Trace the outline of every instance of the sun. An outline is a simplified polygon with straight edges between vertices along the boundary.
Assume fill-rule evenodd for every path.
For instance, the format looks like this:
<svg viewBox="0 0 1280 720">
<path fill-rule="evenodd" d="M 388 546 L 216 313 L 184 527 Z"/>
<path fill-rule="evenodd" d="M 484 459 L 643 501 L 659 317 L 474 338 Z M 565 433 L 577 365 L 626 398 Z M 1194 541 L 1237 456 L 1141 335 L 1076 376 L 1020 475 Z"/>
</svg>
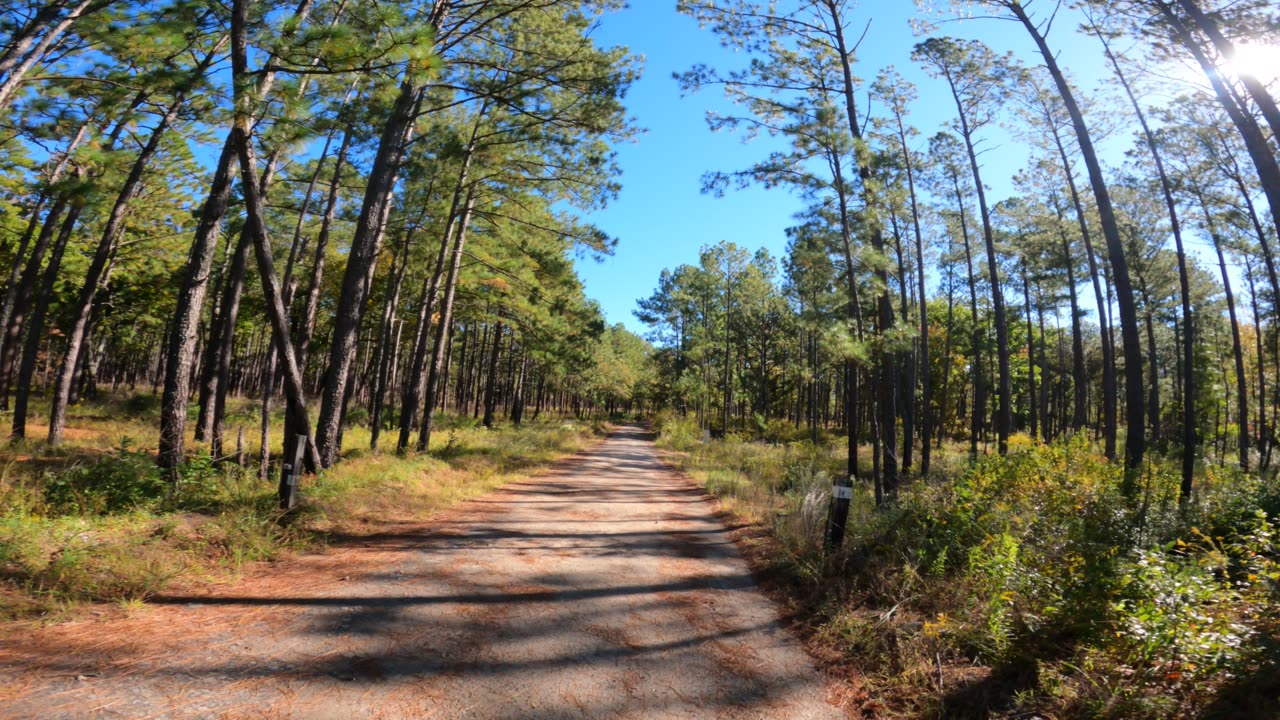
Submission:
<svg viewBox="0 0 1280 720">
<path fill-rule="evenodd" d="M 1253 77 L 1268 86 L 1280 80 L 1280 45 L 1246 44 L 1237 44 L 1234 55 L 1219 66 L 1227 74 L 1239 77 Z"/>
</svg>

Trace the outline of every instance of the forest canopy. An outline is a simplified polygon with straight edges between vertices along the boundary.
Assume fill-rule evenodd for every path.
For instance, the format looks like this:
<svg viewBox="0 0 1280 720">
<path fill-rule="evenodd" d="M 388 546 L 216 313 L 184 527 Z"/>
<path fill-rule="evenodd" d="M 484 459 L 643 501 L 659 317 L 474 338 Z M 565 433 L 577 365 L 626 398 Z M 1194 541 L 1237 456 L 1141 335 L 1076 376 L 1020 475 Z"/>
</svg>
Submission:
<svg viewBox="0 0 1280 720">
<path fill-rule="evenodd" d="M 112 0 L 10 2 L 0 13 L 0 230 L 8 274 L 0 316 L 0 404 L 12 410 L 10 435 L 28 436 L 33 399 L 49 393 L 48 424 L 37 431 L 54 447 L 65 437 L 69 407 L 105 389 L 148 387 L 161 396 L 158 463 L 168 469 L 183 463 L 193 441 L 219 458 L 228 452 L 227 396 L 260 399 L 260 466 L 267 471 L 272 402 L 285 403 L 285 459 L 300 436 L 308 469 L 331 467 L 339 458 L 346 424 L 369 424 L 374 449 L 388 430 L 397 449 L 426 449 L 437 408 L 480 416 L 487 427 L 503 412 L 515 423 L 548 407 L 582 412 L 630 403 L 645 349 L 620 328 L 607 328 L 599 307 L 586 297 L 574 263 L 610 255 L 616 240 L 589 221 L 619 190 L 614 146 L 636 132 L 621 102 L 640 65 L 626 48 L 601 45 L 593 38 L 596 22 L 620 2 L 493 1 L 226 3 L 186 0 L 140 3 Z"/>
</svg>

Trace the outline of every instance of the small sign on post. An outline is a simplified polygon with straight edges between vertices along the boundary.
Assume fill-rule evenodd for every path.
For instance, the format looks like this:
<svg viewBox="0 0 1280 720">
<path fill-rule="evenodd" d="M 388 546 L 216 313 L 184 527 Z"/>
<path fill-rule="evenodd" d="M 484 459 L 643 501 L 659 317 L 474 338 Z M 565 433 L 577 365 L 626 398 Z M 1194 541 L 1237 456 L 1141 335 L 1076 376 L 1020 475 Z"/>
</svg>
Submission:
<svg viewBox="0 0 1280 720">
<path fill-rule="evenodd" d="M 826 545 L 828 552 L 833 552 L 839 548 L 843 540 L 853 492 L 853 478 L 850 476 L 838 481 L 833 485 L 828 523 L 828 531 L 826 539 Z"/>
<path fill-rule="evenodd" d="M 283 465 L 279 491 L 280 507 L 284 510 L 290 510 L 297 505 L 297 486 L 302 473 L 303 465 L 303 458 L 308 440 L 306 435 L 298 434 L 295 438 L 292 456 L 286 457 Z"/>
</svg>

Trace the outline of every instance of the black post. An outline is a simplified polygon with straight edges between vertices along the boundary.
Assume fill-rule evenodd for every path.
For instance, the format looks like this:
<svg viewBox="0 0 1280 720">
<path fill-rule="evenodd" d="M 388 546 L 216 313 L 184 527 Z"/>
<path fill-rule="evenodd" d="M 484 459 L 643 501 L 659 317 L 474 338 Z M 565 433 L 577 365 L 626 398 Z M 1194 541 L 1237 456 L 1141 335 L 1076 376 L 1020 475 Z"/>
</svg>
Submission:
<svg viewBox="0 0 1280 720">
<path fill-rule="evenodd" d="M 834 483 L 832 490 L 832 500 L 826 544 L 828 551 L 835 551 L 841 546 L 845 532 L 852 496 L 852 477 L 848 475 Z"/>
</svg>

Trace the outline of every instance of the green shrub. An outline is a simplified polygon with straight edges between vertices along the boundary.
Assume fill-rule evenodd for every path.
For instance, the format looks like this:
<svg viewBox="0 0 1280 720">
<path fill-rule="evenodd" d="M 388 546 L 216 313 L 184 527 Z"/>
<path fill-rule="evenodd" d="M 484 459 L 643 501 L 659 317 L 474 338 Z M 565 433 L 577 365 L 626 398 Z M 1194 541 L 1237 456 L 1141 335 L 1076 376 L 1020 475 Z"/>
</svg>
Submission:
<svg viewBox="0 0 1280 720">
<path fill-rule="evenodd" d="M 134 418 L 142 418 L 149 419 L 158 418 L 161 401 L 161 397 L 156 394 L 148 394 L 138 393 L 130 396 L 124 402 L 124 411 L 126 416 Z M 193 411 L 196 406 L 192 403 L 191 407 Z"/>
<path fill-rule="evenodd" d="M 1198 473 L 1195 497 L 1187 505 L 1179 501 L 1180 472 L 1175 462 L 1156 457 L 1144 467 L 1136 499 L 1121 495 L 1122 467 L 1103 458 L 1084 435 L 1045 445 L 1021 436 L 1008 456 L 987 455 L 970 464 L 959 447 L 937 453 L 929 477 L 906 481 L 894 502 L 876 508 L 869 483 L 856 483 L 843 550 L 836 556 L 823 554 L 831 480 L 843 473 L 844 447 L 797 442 L 768 445 L 733 436 L 707 443 L 688 442 L 689 421 L 669 417 L 664 423 L 663 444 L 689 450 L 681 462 L 715 494 L 732 501 L 726 507 L 770 530 L 778 544 L 769 562 L 790 572 L 818 633 L 861 667 L 900 690 L 942 689 L 941 665 L 982 663 L 1011 676 L 1032 670 L 1033 684 L 1019 687 L 1010 702 L 1025 711 L 1046 711 L 1049 715 L 1159 718 L 1188 715 L 1227 679 L 1280 663 L 1272 636 L 1280 623 L 1280 550 L 1274 536 L 1275 509 L 1280 503 L 1280 482 L 1230 468 L 1205 467 Z"/>
<path fill-rule="evenodd" d="M 345 427 L 353 427 L 369 425 L 370 415 L 368 408 L 362 405 L 349 408 L 346 413 L 343 419 L 343 423 Z M 387 413 L 384 412 L 382 420 L 384 424 L 388 421 Z"/>
<path fill-rule="evenodd" d="M 655 426 L 659 433 L 660 443 L 665 447 L 678 451 L 688 451 L 702 443 L 703 434 L 693 417 L 670 417 L 655 421 Z"/>
<path fill-rule="evenodd" d="M 113 453 L 89 465 L 77 466 L 61 472 L 48 474 L 44 482 L 45 501 L 54 512 L 61 514 L 103 515 L 153 506 L 164 498 L 170 488 L 150 453 L 131 450 L 132 442 L 126 437 Z"/>
</svg>

